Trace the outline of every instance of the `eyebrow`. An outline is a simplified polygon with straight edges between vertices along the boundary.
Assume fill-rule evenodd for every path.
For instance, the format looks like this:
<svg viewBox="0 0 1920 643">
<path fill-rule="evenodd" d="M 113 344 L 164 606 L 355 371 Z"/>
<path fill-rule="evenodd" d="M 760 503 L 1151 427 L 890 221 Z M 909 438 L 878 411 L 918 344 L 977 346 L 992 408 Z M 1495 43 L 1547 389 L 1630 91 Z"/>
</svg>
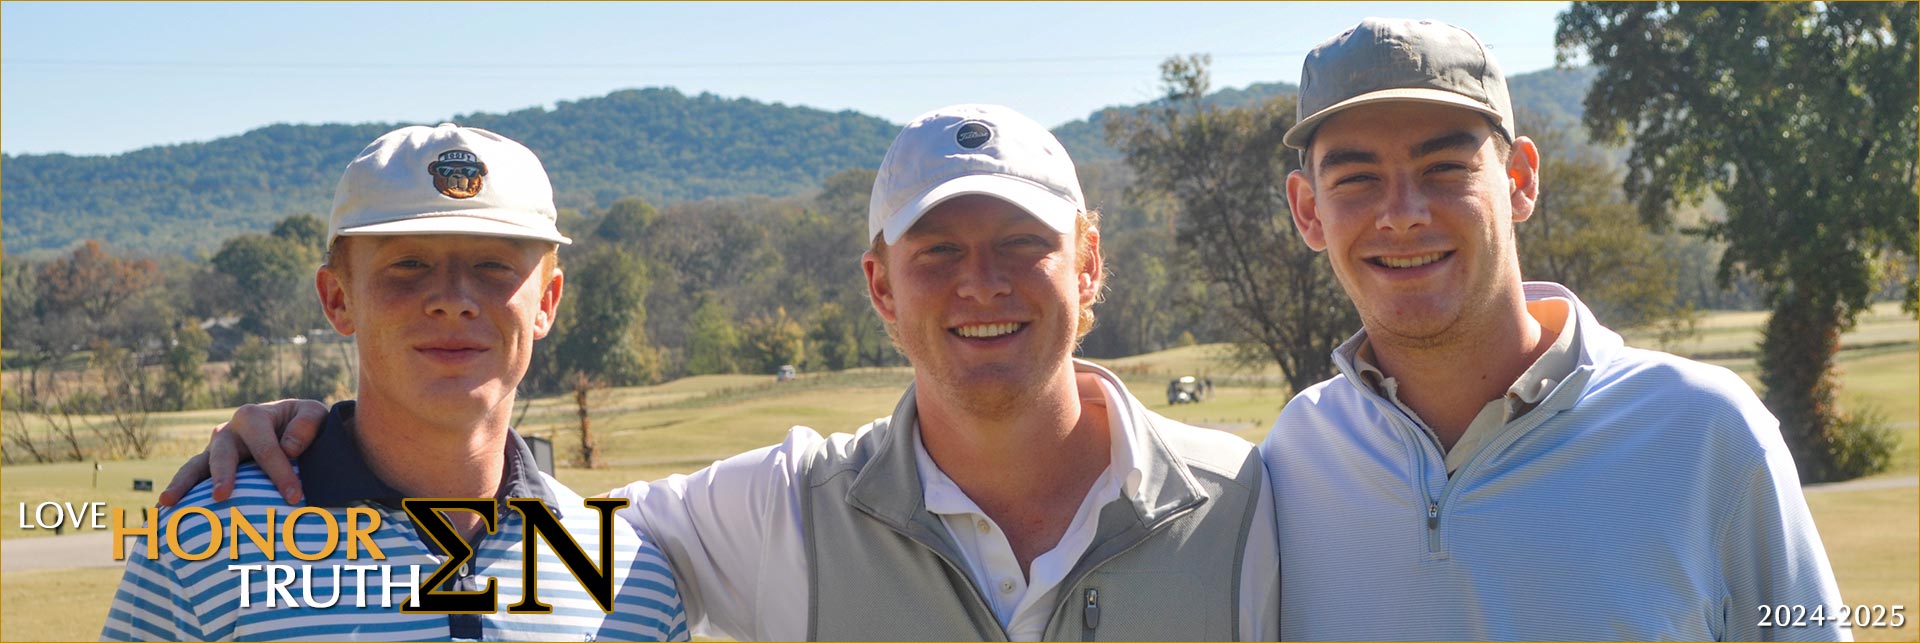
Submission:
<svg viewBox="0 0 1920 643">
<path fill-rule="evenodd" d="M 1458 130 L 1432 138 L 1409 148 L 1409 155 L 1414 158 L 1418 158 L 1441 151 L 1459 149 L 1470 149 L 1477 148 L 1481 137 L 1467 130 Z"/>
<path fill-rule="evenodd" d="M 1409 157 L 1418 158 L 1438 152 L 1448 150 L 1477 148 L 1481 137 L 1468 130 L 1455 130 L 1435 137 L 1409 147 Z M 1373 163 L 1379 162 L 1379 157 L 1372 152 L 1352 149 L 1335 149 L 1329 151 L 1320 159 L 1319 168 L 1323 171 L 1338 167 L 1342 165 Z"/>
<path fill-rule="evenodd" d="M 1319 169 L 1325 171 L 1333 169 L 1343 165 L 1355 164 L 1378 163 L 1378 156 L 1371 152 L 1349 149 L 1334 149 L 1326 153 L 1320 160 Z"/>
</svg>

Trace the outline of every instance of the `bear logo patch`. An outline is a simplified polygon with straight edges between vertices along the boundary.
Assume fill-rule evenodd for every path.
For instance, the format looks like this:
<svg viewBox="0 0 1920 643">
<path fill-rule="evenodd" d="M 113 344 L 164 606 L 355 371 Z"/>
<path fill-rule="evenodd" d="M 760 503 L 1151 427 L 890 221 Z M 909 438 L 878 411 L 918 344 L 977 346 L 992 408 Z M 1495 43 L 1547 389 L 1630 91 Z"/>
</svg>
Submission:
<svg viewBox="0 0 1920 643">
<path fill-rule="evenodd" d="M 465 199 L 474 197 L 482 190 L 487 169 L 473 152 L 457 149 L 441 153 L 436 161 L 428 166 L 435 188 L 442 194 L 450 198 Z"/>
</svg>

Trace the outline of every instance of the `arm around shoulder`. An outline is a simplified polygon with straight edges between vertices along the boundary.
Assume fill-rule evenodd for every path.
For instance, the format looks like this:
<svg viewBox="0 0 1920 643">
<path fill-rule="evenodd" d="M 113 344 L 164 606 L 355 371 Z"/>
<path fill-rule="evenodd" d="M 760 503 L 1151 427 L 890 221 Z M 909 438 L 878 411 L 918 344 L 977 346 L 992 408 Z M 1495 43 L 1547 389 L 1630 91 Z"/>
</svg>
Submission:
<svg viewBox="0 0 1920 643">
<path fill-rule="evenodd" d="M 693 633 L 742 640 L 761 638 L 778 627 L 768 619 L 784 622 L 797 614 L 804 618 L 805 593 L 805 562 L 799 495 L 803 486 L 804 459 L 824 438 L 809 428 L 793 427 L 781 444 L 757 449 L 722 460 L 691 474 L 676 474 L 660 481 L 635 483 L 610 494 L 634 502 L 620 513 L 649 541 L 657 545 L 670 564 Z M 782 598 L 763 602 L 762 596 Z"/>
</svg>

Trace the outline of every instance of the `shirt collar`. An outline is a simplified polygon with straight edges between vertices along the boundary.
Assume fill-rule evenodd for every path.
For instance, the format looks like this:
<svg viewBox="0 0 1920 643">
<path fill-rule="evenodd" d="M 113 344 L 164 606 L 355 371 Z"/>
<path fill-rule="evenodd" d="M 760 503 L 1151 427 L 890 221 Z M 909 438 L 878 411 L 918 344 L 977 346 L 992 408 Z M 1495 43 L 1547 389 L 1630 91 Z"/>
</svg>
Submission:
<svg viewBox="0 0 1920 643">
<path fill-rule="evenodd" d="M 324 507 L 345 507 L 361 502 L 370 502 L 398 508 L 405 496 L 379 478 L 362 456 L 355 433 L 355 402 L 347 399 L 333 406 L 313 442 L 298 459 L 298 472 L 308 505 Z M 498 498 L 538 498 L 558 516 L 564 511 L 538 469 L 530 449 L 516 432 L 509 428 L 507 443 L 503 451 L 503 479 Z"/>
<path fill-rule="evenodd" d="M 1579 315 L 1569 292 L 1555 292 L 1542 288 L 1529 288 L 1527 292 L 1527 312 L 1545 327 L 1558 329 L 1558 334 L 1546 352 L 1518 377 L 1508 390 L 1508 394 L 1528 406 L 1537 404 L 1560 382 L 1566 380 L 1578 366 L 1577 358 L 1585 348 L 1580 340 Z M 1335 361 L 1349 361 L 1358 381 L 1370 390 L 1393 399 L 1397 399 L 1397 380 L 1383 373 L 1374 363 L 1376 358 L 1369 338 L 1364 328 L 1336 350 Z"/>
<path fill-rule="evenodd" d="M 1090 374 L 1094 376 L 1108 411 L 1110 438 L 1110 463 L 1100 482 L 1093 489 L 1098 490 L 1113 480 L 1118 482 L 1120 493 L 1133 500 L 1139 500 L 1148 465 L 1143 449 L 1138 448 L 1140 426 L 1131 410 L 1134 406 L 1123 386 L 1111 372 L 1094 364 L 1075 359 L 1075 374 Z M 915 460 L 922 474 L 924 501 L 928 511 L 937 514 L 980 513 L 978 506 L 931 460 L 922 440 L 914 440 Z M 916 421 L 913 429 L 916 433 L 920 430 Z"/>
</svg>

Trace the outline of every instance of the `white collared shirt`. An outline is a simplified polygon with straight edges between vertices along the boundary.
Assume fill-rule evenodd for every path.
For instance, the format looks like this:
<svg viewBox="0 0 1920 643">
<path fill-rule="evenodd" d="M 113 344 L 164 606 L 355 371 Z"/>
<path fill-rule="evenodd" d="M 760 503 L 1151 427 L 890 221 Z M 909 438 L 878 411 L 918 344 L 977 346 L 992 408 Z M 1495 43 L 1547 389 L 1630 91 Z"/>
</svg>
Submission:
<svg viewBox="0 0 1920 643">
<path fill-rule="evenodd" d="M 1038 641 L 1044 633 L 1060 584 L 1089 547 L 1097 533 L 1099 510 L 1125 492 L 1129 498 L 1138 498 L 1146 463 L 1136 458 L 1132 418 L 1125 412 L 1109 412 L 1110 465 L 1090 488 L 1056 547 L 1035 558 L 1024 575 L 1003 530 L 938 467 L 924 448 L 924 438 L 914 446 L 928 512 L 938 515 L 953 537 L 967 565 L 969 576 L 982 591 L 1011 641 Z M 1101 393 L 1109 406 L 1122 399 L 1110 381 L 1100 378 Z"/>
<path fill-rule="evenodd" d="M 634 500 L 620 515 L 666 548 L 685 551 L 685 568 L 675 568 L 690 627 L 696 636 L 754 640 L 806 640 L 810 594 L 801 501 L 803 457 L 826 438 L 808 427 L 792 427 L 782 443 L 737 455 L 690 475 L 676 474 L 655 482 L 637 482 L 608 494 Z M 1011 641 L 1033 641 L 1041 638 L 1060 580 L 1088 549 L 1097 526 L 1098 509 L 1125 489 L 1134 494 L 1141 488 L 1138 445 L 1145 429 L 1125 417 L 1111 425 L 1114 460 L 1083 501 L 1072 525 L 1055 548 L 1034 560 L 1032 580 L 1026 582 L 999 527 L 987 519 L 988 534 L 981 534 L 978 519 L 986 519 L 975 503 L 926 459 L 919 463 L 929 511 L 941 516 L 959 546 L 970 577 L 988 599 Z M 1275 640 L 1278 635 L 1278 552 L 1271 490 L 1261 484 L 1250 534 L 1245 543 L 1239 595 L 1240 630 L 1242 640 Z M 1076 372 L 1095 375 L 1109 409 L 1130 409 L 1130 396 L 1119 389 L 1119 378 L 1100 366 L 1075 360 Z M 1011 582 L 1012 590 L 1002 590 L 1002 579 Z M 1111 419 L 1132 415 L 1114 411 Z"/>
</svg>

